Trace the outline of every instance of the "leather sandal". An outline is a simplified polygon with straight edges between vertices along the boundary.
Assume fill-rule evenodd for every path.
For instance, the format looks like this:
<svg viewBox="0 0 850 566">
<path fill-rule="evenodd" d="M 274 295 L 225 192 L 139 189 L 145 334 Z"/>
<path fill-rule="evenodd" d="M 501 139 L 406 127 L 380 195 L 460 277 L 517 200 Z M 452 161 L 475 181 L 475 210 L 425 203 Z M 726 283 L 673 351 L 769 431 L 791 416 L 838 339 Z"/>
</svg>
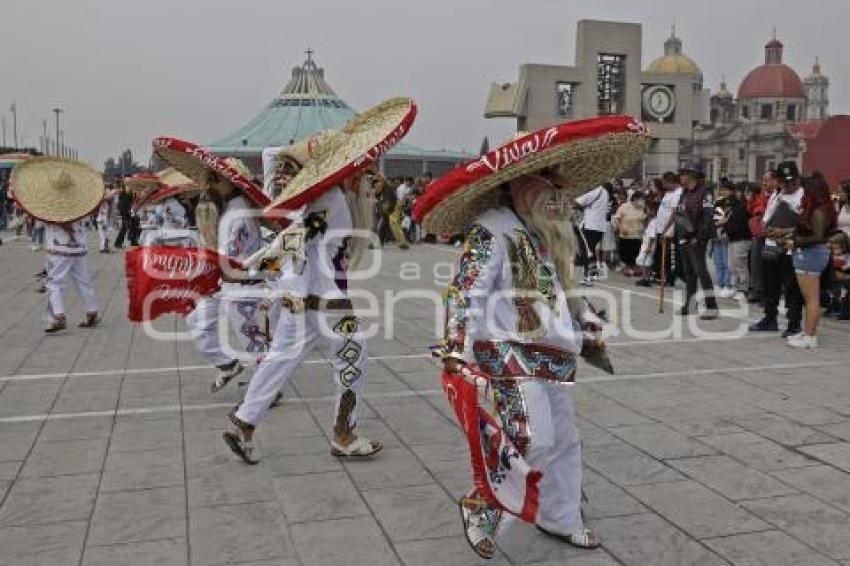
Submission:
<svg viewBox="0 0 850 566">
<path fill-rule="evenodd" d="M 367 458 L 373 456 L 382 450 L 383 446 L 379 441 L 371 441 L 363 437 L 358 437 L 352 442 L 345 446 L 338 443 L 334 440 L 331 441 L 331 451 L 332 455 L 342 458 Z"/>
<path fill-rule="evenodd" d="M 593 532 L 593 531 L 586 527 L 583 527 L 577 531 L 569 534 L 563 534 L 554 532 L 537 525 L 538 530 L 547 535 L 575 547 L 583 549 L 593 549 L 598 548 L 601 544 L 599 540 Z"/>
<path fill-rule="evenodd" d="M 249 465 L 255 465 L 260 461 L 255 456 L 255 450 L 252 439 L 254 429 L 253 425 L 245 423 L 235 416 L 235 413 L 230 413 L 229 418 L 234 428 L 232 431 L 227 431 L 222 434 L 223 439 L 233 453 L 241 458 L 243 462 Z"/>
<path fill-rule="evenodd" d="M 83 328 L 91 328 L 97 325 L 100 321 L 98 317 L 98 312 L 88 313 L 87 312 L 86 319 L 78 324 L 78 327 Z"/>
<path fill-rule="evenodd" d="M 472 550 L 480 557 L 488 560 L 494 558 L 496 551 L 495 542 L 493 536 L 482 522 L 480 517 L 477 518 L 473 516 L 479 514 L 483 504 L 481 500 L 471 497 L 462 497 L 458 503 L 464 530 L 465 537 Z"/>
<path fill-rule="evenodd" d="M 45 329 L 45 333 L 49 334 L 58 332 L 67 329 L 67 322 L 65 318 L 57 318 Z"/>
</svg>

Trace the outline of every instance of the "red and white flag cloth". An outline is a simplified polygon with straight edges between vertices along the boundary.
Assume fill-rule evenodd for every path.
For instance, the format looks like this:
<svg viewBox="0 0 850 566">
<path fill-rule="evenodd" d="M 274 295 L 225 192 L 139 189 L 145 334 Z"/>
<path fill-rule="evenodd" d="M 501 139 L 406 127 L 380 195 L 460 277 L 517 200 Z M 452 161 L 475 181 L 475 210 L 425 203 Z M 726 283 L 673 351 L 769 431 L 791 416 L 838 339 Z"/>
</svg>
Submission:
<svg viewBox="0 0 850 566">
<path fill-rule="evenodd" d="M 175 313 L 184 316 L 193 310 L 198 299 L 211 295 L 219 290 L 222 273 L 222 257 L 214 251 L 208 249 L 161 246 L 146 246 L 129 250 L 125 255 L 125 269 L 129 298 L 128 319 L 134 322 L 152 321 L 164 314 Z M 233 264 L 232 260 L 224 258 L 226 262 Z"/>
<path fill-rule="evenodd" d="M 531 523 L 535 523 L 539 504 L 539 484 L 543 473 L 532 469 L 504 431 L 500 423 L 479 404 L 477 387 L 472 381 L 460 375 L 444 371 L 442 377 L 444 391 L 467 438 L 472 462 L 473 478 L 477 493 L 491 505 Z"/>
</svg>

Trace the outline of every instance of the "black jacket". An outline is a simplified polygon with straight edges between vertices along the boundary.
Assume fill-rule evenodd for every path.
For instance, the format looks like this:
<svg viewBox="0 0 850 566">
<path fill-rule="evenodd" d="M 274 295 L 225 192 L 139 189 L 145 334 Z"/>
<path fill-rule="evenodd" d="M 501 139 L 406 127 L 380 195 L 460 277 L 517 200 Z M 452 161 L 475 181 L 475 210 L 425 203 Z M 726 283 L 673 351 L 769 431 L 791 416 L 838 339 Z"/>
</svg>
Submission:
<svg viewBox="0 0 850 566">
<path fill-rule="evenodd" d="M 745 205 L 740 201 L 736 199 L 731 202 L 728 220 L 725 226 L 725 231 L 729 240 L 733 242 L 735 241 L 750 240 L 751 234 L 748 225 L 748 217 Z"/>
<path fill-rule="evenodd" d="M 117 209 L 120 215 L 125 216 L 130 215 L 132 206 L 132 198 L 129 192 L 123 190 L 118 196 Z"/>
</svg>

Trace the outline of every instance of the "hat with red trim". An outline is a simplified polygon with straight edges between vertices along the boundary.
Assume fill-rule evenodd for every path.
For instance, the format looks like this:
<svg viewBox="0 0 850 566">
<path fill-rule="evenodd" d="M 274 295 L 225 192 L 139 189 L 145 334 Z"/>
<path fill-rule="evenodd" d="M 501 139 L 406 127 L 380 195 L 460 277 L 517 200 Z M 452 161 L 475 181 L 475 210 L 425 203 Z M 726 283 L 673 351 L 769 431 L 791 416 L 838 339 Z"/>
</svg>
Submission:
<svg viewBox="0 0 850 566">
<path fill-rule="evenodd" d="M 569 184 L 562 189 L 577 193 L 611 179 L 632 165 L 648 150 L 650 142 L 649 130 L 645 124 L 629 116 L 610 116 L 593 119 L 563 123 L 529 133 L 504 144 L 475 160 L 460 166 L 430 184 L 414 206 L 414 217 L 428 233 L 461 233 L 471 221 L 486 210 L 498 205 L 502 194 L 497 188 L 513 179 L 557 165 Z"/>
<path fill-rule="evenodd" d="M 250 173 L 242 162 L 234 158 L 224 158 L 217 156 L 207 149 L 188 141 L 167 137 L 160 137 L 153 140 L 153 148 L 155 153 L 170 165 L 195 182 L 202 183 L 207 172 L 212 171 L 222 176 L 256 205 L 264 207 L 269 204 L 269 200 L 260 187 L 249 178 Z"/>
<path fill-rule="evenodd" d="M 417 106 L 411 98 L 397 97 L 387 100 L 354 117 L 338 131 L 327 133 L 310 148 L 310 157 L 301 170 L 287 185 L 276 199 L 266 209 L 266 214 L 272 214 L 276 211 L 294 210 L 316 199 L 327 190 L 339 184 L 348 177 L 376 162 L 385 152 L 396 144 L 407 134 L 417 114 Z"/>
</svg>

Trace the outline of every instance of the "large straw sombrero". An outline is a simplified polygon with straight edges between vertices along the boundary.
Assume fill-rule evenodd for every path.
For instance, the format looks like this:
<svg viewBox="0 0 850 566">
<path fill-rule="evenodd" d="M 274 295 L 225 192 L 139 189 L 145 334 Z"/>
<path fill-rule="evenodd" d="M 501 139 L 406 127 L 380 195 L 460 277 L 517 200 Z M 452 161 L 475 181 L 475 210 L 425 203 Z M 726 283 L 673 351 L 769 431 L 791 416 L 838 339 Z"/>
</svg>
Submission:
<svg viewBox="0 0 850 566">
<path fill-rule="evenodd" d="M 29 214 L 35 218 L 50 223 L 67 223 L 80 219 L 90 214 L 97 208 L 104 197 L 105 189 L 101 173 L 84 163 L 74 160 L 56 157 L 35 157 L 16 166 L 12 174 L 10 183 L 15 200 Z"/>
<path fill-rule="evenodd" d="M 338 132 L 326 136 L 313 146 L 310 158 L 299 174 L 293 178 L 275 201 L 266 208 L 266 213 L 296 209 L 316 199 L 325 191 L 338 184 L 351 175 L 375 162 L 389 149 L 397 143 L 407 134 L 417 114 L 417 106 L 411 98 L 397 97 L 389 99 L 354 117 Z"/>
<path fill-rule="evenodd" d="M 513 179 L 548 167 L 559 166 L 571 185 L 563 188 L 576 194 L 611 179 L 635 163 L 649 149 L 650 135 L 646 125 L 629 116 L 611 116 L 600 118 L 564 123 L 530 133 L 504 144 L 475 160 L 456 168 L 429 185 L 423 195 L 416 201 L 413 212 L 415 218 L 427 232 L 441 234 L 462 232 L 473 219 L 485 210 L 498 204 L 500 193 L 496 188 Z"/>
<path fill-rule="evenodd" d="M 215 155 L 209 150 L 187 141 L 168 137 L 160 137 L 153 140 L 153 147 L 156 154 L 180 172 L 197 183 L 201 183 L 206 172 L 211 170 L 224 177 L 250 200 L 259 206 L 264 207 L 268 205 L 270 200 L 254 182 L 250 180 L 250 173 L 241 161 L 231 158 L 222 158 Z"/>
</svg>

